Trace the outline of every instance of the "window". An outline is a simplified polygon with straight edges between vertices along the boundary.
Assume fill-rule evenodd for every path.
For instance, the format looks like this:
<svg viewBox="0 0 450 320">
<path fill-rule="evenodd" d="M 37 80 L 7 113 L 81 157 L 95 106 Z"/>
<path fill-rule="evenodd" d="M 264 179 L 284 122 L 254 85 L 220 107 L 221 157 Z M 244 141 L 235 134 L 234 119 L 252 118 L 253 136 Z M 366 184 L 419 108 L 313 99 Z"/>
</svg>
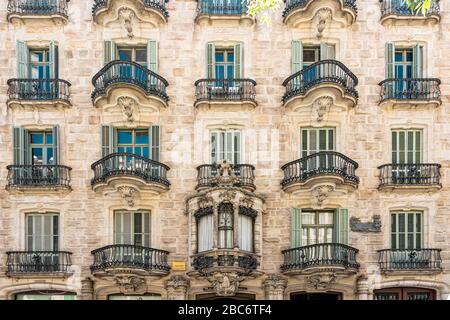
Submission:
<svg viewBox="0 0 450 320">
<path fill-rule="evenodd" d="M 244 251 L 253 252 L 254 250 L 254 229 L 255 217 L 250 215 L 246 214 L 240 209 L 238 216 L 238 244 L 240 249 Z"/>
<path fill-rule="evenodd" d="M 35 132 L 31 131 L 28 135 L 30 149 L 31 159 L 31 164 L 36 165 L 55 165 L 54 151 L 53 136 L 52 131 L 45 131 Z"/>
<path fill-rule="evenodd" d="M 301 156 L 303 157 L 323 151 L 335 151 L 335 128 L 322 128 L 318 129 L 314 128 L 306 128 L 301 130 Z"/>
<path fill-rule="evenodd" d="M 148 158 L 149 156 L 149 129 L 135 129 L 127 130 L 117 129 L 117 152 L 122 153 L 130 153 L 139 155 Z"/>
<path fill-rule="evenodd" d="M 435 300 L 436 292 L 433 290 L 421 288 L 386 288 L 388 289 L 374 290 L 374 300 Z"/>
<path fill-rule="evenodd" d="M 58 47 L 53 41 L 46 47 L 32 48 L 28 47 L 27 42 L 17 41 L 17 48 L 18 70 L 18 78 L 23 79 L 58 79 Z"/>
<path fill-rule="evenodd" d="M 59 165 L 59 129 L 57 125 L 51 129 L 43 130 L 39 131 L 29 130 L 20 127 L 16 127 L 13 129 L 14 157 L 14 165 Z"/>
<path fill-rule="evenodd" d="M 59 215 L 55 213 L 37 214 L 32 213 L 26 215 L 26 251 L 59 251 Z"/>
<path fill-rule="evenodd" d="M 398 47 L 393 43 L 387 43 L 386 46 L 387 61 L 386 72 L 386 79 L 403 79 L 422 78 L 424 73 L 423 66 L 423 56 L 424 48 L 422 45 L 418 45 L 411 47 Z M 396 90 L 411 90 L 411 87 L 406 87 L 407 82 L 398 81 L 400 87 L 396 88 Z"/>
<path fill-rule="evenodd" d="M 418 249 L 422 248 L 422 216 L 423 216 L 421 212 L 396 212 L 391 214 L 391 245 L 392 249 L 396 249 L 403 250 L 405 249 L 410 250 Z"/>
<path fill-rule="evenodd" d="M 395 164 L 416 164 L 422 162 L 422 130 L 409 129 L 411 130 L 392 130 L 392 162 Z"/>
<path fill-rule="evenodd" d="M 214 226 L 213 207 L 204 209 L 204 214 L 197 217 L 197 232 L 198 252 L 202 252 L 212 250 L 214 246 Z"/>
<path fill-rule="evenodd" d="M 242 63 L 243 59 L 242 45 L 238 44 L 228 47 L 223 47 L 217 46 L 213 43 L 207 43 L 207 77 L 210 79 L 238 79 L 243 77 L 243 67 Z"/>
<path fill-rule="evenodd" d="M 292 75 L 311 65 L 319 61 L 332 59 L 335 59 L 335 44 L 322 43 L 318 45 L 305 45 L 300 41 L 294 40 L 296 41 L 292 41 L 291 49 L 291 53 Z M 322 70 L 315 68 L 309 72 L 304 74 L 304 81 L 313 80 L 317 78 L 320 72 L 331 72 L 328 70 Z"/>
<path fill-rule="evenodd" d="M 146 211 L 116 211 L 114 214 L 114 243 L 117 244 L 133 245 L 140 246 L 150 247 L 151 242 L 150 231 L 150 212 Z"/>
<path fill-rule="evenodd" d="M 411 49 L 396 49 L 395 54 L 395 68 L 396 78 L 412 78 L 413 56 L 413 50 Z"/>
<path fill-rule="evenodd" d="M 218 220 L 218 249 L 232 249 L 234 246 L 234 216 L 233 205 L 229 203 L 223 203 L 219 205 Z"/>
<path fill-rule="evenodd" d="M 216 63 L 215 68 L 215 74 L 218 79 L 232 79 L 235 73 L 234 68 L 235 67 L 234 62 L 234 48 L 229 48 L 227 49 L 216 49 L 215 58 Z"/>
<path fill-rule="evenodd" d="M 157 294 L 146 294 L 144 295 L 110 295 L 108 296 L 108 300 L 162 300 L 161 295 Z"/>
<path fill-rule="evenodd" d="M 210 132 L 211 150 L 211 163 L 214 164 L 221 162 L 223 160 L 233 164 L 241 164 L 242 159 L 241 156 L 241 132 L 237 130 L 216 130 Z"/>
<path fill-rule="evenodd" d="M 145 67 L 147 67 L 148 60 L 147 59 L 147 48 L 145 47 L 120 47 L 119 46 L 118 51 L 119 60 L 124 61 L 130 61 L 135 62 Z"/>
<path fill-rule="evenodd" d="M 76 296 L 75 294 L 70 292 L 56 291 L 48 291 L 42 290 L 44 291 L 35 291 L 24 293 L 16 294 L 15 297 L 16 300 L 76 300 Z"/>
<path fill-rule="evenodd" d="M 48 48 L 46 49 L 31 49 L 29 53 L 29 59 L 30 77 L 33 79 L 50 79 L 50 56 Z"/>
<path fill-rule="evenodd" d="M 321 243 L 333 243 L 333 237 L 334 211 L 302 211 L 302 243 L 305 245 L 309 245 Z"/>
<path fill-rule="evenodd" d="M 128 61 L 132 61 L 137 63 L 148 69 L 153 72 L 158 73 L 158 46 L 157 42 L 153 40 L 148 40 L 147 45 L 139 46 L 119 46 L 113 41 L 109 40 L 104 42 L 104 63 L 106 64 L 110 62 L 115 60 Z M 128 66 L 124 66 L 120 68 L 120 73 L 127 76 L 126 71 L 131 75 L 132 69 Z M 135 70 L 135 76 L 140 76 L 144 77 L 143 72 L 142 74 Z"/>
<path fill-rule="evenodd" d="M 303 48 L 303 68 L 305 68 L 314 63 L 320 61 L 320 46 L 306 46 L 304 47 Z"/>
</svg>

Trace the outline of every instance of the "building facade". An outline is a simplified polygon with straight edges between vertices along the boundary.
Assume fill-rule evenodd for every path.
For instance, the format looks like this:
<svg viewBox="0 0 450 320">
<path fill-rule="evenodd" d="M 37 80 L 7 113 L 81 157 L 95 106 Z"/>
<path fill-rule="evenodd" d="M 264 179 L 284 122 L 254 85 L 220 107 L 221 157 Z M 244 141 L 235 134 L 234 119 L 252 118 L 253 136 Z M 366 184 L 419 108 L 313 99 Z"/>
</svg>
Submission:
<svg viewBox="0 0 450 320">
<path fill-rule="evenodd" d="M 0 299 L 216 299 L 229 296 L 238 299 L 282 299 L 411 300 L 448 299 L 450 292 L 450 129 L 449 102 L 450 64 L 450 8 L 445 1 L 437 1 L 426 16 L 414 15 L 397 0 L 287 0 L 272 16 L 269 27 L 247 16 L 240 0 L 38 0 L 0 0 L 0 177 Z"/>
</svg>

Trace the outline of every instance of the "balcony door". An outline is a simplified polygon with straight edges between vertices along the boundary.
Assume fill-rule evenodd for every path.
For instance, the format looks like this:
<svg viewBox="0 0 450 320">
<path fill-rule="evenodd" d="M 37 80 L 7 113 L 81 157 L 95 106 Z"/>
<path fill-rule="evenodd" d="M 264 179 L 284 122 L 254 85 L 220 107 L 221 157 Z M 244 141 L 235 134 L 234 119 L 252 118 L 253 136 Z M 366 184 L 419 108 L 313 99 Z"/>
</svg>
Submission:
<svg viewBox="0 0 450 320">
<path fill-rule="evenodd" d="M 386 288 L 388 289 L 374 290 L 374 300 L 436 300 L 436 292 L 433 290 L 422 288 Z"/>
<path fill-rule="evenodd" d="M 304 246 L 324 243 L 332 243 L 333 241 L 334 217 L 335 211 L 312 211 L 302 210 L 302 243 Z"/>
<path fill-rule="evenodd" d="M 147 83 L 148 78 L 146 70 L 147 70 L 148 66 L 147 48 L 145 47 L 118 47 L 118 54 L 119 60 L 129 62 L 134 62 L 144 67 L 144 70 L 128 65 L 120 66 L 120 74 L 122 78 L 127 79 L 133 79 L 141 83 Z"/>
<path fill-rule="evenodd" d="M 408 129 L 410 130 L 392 130 L 392 178 L 394 184 L 412 184 L 421 183 L 420 178 L 422 174 L 420 164 L 423 160 L 423 134 L 422 130 Z"/>
<path fill-rule="evenodd" d="M 305 158 L 307 157 L 323 151 L 335 151 L 335 145 L 336 147 L 335 138 L 336 134 L 334 128 L 306 128 L 301 130 L 301 157 L 306 159 L 302 164 L 305 175 L 308 175 L 310 171 L 321 170 L 326 170 L 334 168 L 334 157 L 326 154 L 316 157 Z"/>
<path fill-rule="evenodd" d="M 229 130 L 214 130 L 210 132 L 211 161 L 213 165 L 221 162 L 224 160 L 231 164 L 242 164 L 242 146 L 241 131 L 237 130 L 231 129 Z"/>
</svg>

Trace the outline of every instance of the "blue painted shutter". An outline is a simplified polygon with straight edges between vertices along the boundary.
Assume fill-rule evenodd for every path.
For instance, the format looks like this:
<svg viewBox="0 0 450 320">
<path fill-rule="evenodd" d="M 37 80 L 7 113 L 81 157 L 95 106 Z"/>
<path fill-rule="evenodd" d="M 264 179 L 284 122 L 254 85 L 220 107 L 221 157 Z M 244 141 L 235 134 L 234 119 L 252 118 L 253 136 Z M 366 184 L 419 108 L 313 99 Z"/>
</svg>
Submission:
<svg viewBox="0 0 450 320">
<path fill-rule="evenodd" d="M 29 78 L 29 69 L 28 65 L 29 59 L 29 51 L 28 47 L 26 43 L 21 41 L 17 41 L 17 77 L 20 79 L 24 79 Z"/>
<path fill-rule="evenodd" d="M 207 78 L 210 79 L 215 79 L 215 47 L 214 43 L 208 43 L 207 46 L 206 54 L 207 56 Z"/>
<path fill-rule="evenodd" d="M 297 208 L 292 208 L 291 213 L 291 247 L 293 248 L 297 248 L 302 246 L 302 224 L 301 209 Z"/>
</svg>

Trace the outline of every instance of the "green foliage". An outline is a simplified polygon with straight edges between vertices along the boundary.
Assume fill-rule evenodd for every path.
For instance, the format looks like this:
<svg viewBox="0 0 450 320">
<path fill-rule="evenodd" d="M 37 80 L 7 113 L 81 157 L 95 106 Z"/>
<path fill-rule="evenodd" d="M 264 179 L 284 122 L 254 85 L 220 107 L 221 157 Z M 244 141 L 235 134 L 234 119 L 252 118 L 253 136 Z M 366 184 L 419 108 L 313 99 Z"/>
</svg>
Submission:
<svg viewBox="0 0 450 320">
<path fill-rule="evenodd" d="M 430 8 L 432 3 L 435 0 L 403 0 L 413 12 L 417 13 L 415 14 L 422 13 L 424 16 Z"/>
</svg>

